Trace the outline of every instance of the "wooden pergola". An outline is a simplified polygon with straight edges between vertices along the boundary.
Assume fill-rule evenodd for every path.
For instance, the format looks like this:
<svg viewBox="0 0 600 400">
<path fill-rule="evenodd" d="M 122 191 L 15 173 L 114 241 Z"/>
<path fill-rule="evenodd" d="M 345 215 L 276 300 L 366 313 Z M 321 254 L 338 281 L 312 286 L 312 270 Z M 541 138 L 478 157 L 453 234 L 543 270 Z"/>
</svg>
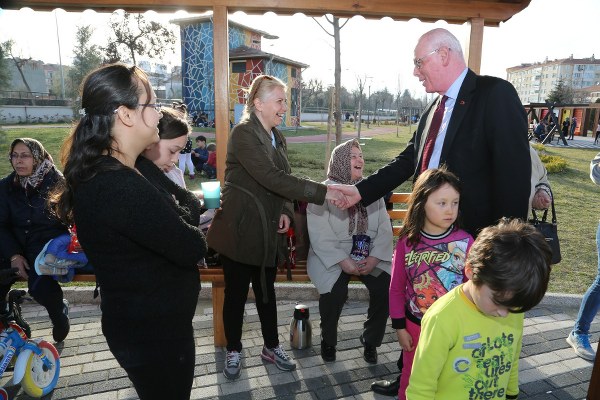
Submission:
<svg viewBox="0 0 600 400">
<path fill-rule="evenodd" d="M 99 12 L 111 12 L 120 9 L 130 12 L 144 12 L 150 10 L 158 12 L 175 12 L 179 10 L 195 13 L 213 12 L 214 30 L 214 71 L 216 136 L 217 154 L 226 154 L 226 149 L 229 130 L 229 79 L 228 14 L 239 10 L 249 14 L 263 14 L 270 11 L 280 15 L 292 15 L 296 13 L 319 17 L 328 14 L 348 18 L 358 15 L 373 19 L 388 17 L 400 21 L 407 21 L 414 18 L 424 22 L 432 22 L 443 20 L 455 24 L 469 23 L 470 27 L 469 40 L 464 50 L 468 66 L 477 73 L 480 71 L 484 26 L 496 27 L 528 6 L 531 0 L 335 0 L 325 2 L 321 0 L 2 0 L 2 9 L 17 9 L 28 7 L 38 11 L 49 11 L 59 8 L 69 11 L 83 11 L 89 8 Z M 217 171 L 219 180 L 224 181 L 225 157 L 218 157 Z"/>
<path fill-rule="evenodd" d="M 267 12 L 273 12 L 279 15 L 291 15 L 298 13 L 317 17 L 327 14 L 348 18 L 358 15 L 373 19 L 389 17 L 395 20 L 406 21 L 415 18 L 423 22 L 432 22 L 443 20 L 453 24 L 470 24 L 469 40 L 464 49 L 468 66 L 477 73 L 480 71 L 484 26 L 496 27 L 527 7 L 531 0 L 340 0 L 329 0 L 325 2 L 321 0 L 3 0 L 1 6 L 5 9 L 17 9 L 28 7 L 38 11 L 49 11 L 59 8 L 69 11 L 83 11 L 87 9 L 93 9 L 100 12 L 111 12 L 120 8 L 129 12 L 144 12 L 150 10 L 158 12 L 174 12 L 180 10 L 185 10 L 191 13 L 203 13 L 212 10 L 214 25 L 215 101 L 216 115 L 216 141 L 218 154 L 226 154 L 229 125 L 228 105 L 229 81 L 228 12 L 242 11 L 249 14 L 263 14 Z M 587 399 L 600 399 L 600 357 L 597 357 L 592 374 Z M 224 176 L 225 158 L 221 156 L 218 160 L 218 177 L 222 183 Z"/>
</svg>

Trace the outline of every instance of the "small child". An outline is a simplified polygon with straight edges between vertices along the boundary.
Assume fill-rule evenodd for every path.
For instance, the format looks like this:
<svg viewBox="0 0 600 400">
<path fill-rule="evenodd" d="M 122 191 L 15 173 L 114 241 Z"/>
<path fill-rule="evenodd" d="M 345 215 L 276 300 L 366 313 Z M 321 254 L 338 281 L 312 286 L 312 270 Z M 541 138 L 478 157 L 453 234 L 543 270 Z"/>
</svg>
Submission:
<svg viewBox="0 0 600 400">
<path fill-rule="evenodd" d="M 433 302 L 465 280 L 463 271 L 466 255 L 473 241 L 472 236 L 458 228 L 457 221 L 459 207 L 460 183 L 456 176 L 443 167 L 439 169 L 428 169 L 418 177 L 409 201 L 407 216 L 399 235 L 400 237 L 394 253 L 389 294 L 389 305 L 392 327 L 395 328 L 402 351 L 403 362 L 398 395 L 399 400 L 405 399 L 416 347 L 419 340 L 421 319 Z"/>
<path fill-rule="evenodd" d="M 209 154 L 207 162 L 204 165 L 203 169 L 208 179 L 216 179 L 216 145 L 213 143 L 211 143 L 206 146 Z"/>
<path fill-rule="evenodd" d="M 498 225 L 485 228 L 479 235 L 468 255 L 464 273 L 470 280 L 452 290 L 432 306 L 423 318 L 421 338 L 416 350 L 411 379 L 405 395 L 411 400 L 434 399 L 455 400 L 478 399 L 516 399 L 519 392 L 518 381 L 519 359 L 522 342 L 524 313 L 537 305 L 543 298 L 547 288 L 551 267 L 551 251 L 543 236 L 531 225 L 515 220 L 503 219 Z"/>
<path fill-rule="evenodd" d="M 195 140 L 196 144 L 196 148 L 192 150 L 192 159 L 194 166 L 196 170 L 202 172 L 204 164 L 207 162 L 209 154 L 206 145 L 206 137 L 202 135 L 198 135 Z"/>
</svg>

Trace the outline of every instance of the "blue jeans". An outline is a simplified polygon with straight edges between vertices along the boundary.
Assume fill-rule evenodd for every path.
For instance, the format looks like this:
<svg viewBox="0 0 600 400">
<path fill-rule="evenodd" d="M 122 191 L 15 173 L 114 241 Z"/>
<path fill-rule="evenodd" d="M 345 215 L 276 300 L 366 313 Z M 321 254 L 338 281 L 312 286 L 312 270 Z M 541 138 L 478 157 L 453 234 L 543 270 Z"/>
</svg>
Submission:
<svg viewBox="0 0 600 400">
<path fill-rule="evenodd" d="M 589 334 L 590 326 L 600 307 L 600 224 L 599 224 L 596 235 L 596 240 L 598 255 L 598 272 L 593 282 L 584 295 L 576 321 L 574 328 L 574 332 L 577 334 Z"/>
</svg>

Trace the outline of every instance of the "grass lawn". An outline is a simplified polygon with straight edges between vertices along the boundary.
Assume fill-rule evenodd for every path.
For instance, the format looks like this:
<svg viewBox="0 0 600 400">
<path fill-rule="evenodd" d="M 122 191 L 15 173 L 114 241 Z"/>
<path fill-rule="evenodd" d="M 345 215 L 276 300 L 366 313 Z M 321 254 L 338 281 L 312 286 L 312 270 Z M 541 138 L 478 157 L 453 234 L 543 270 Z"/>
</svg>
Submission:
<svg viewBox="0 0 600 400">
<path fill-rule="evenodd" d="M 589 178 L 589 161 L 597 154 L 595 150 L 561 148 L 545 148 L 548 155 L 557 155 L 566 159 L 568 166 L 565 172 L 550 175 L 550 180 L 555 196 L 563 259 L 561 263 L 553 267 L 549 291 L 582 294 L 595 277 L 597 269 L 597 257 L 595 241 L 595 234 L 600 214 L 600 207 L 596 201 L 600 190 Z M 366 163 L 365 169 L 367 174 L 382 166 L 398 154 L 405 146 L 409 138 L 408 128 L 402 127 L 397 138 L 395 126 L 389 126 L 391 133 L 376 136 L 371 139 L 363 140 L 364 145 L 363 150 Z M 289 157 L 294 175 L 320 181 L 324 179 L 325 151 L 325 143 L 310 143 L 294 144 L 288 144 Z M 0 154 L 8 155 L 8 147 L 13 138 L 28 136 L 40 140 L 51 154 L 59 166 L 59 150 L 64 138 L 68 133 L 68 128 L 49 127 L 35 128 L 25 128 L 3 129 L 7 137 L 0 145 Z M 12 171 L 7 157 L 0 164 L 0 176 L 3 177 Z M 326 133 L 326 126 L 318 124 L 310 126 L 308 135 Z M 396 191 L 410 191 L 410 183 L 405 183 Z M 195 190 L 199 184 L 198 180 L 188 182 L 189 188 Z M 351 124 L 344 124 L 346 132 L 352 132 Z M 510 154 L 507 154 L 506 162 L 510 162 Z M 291 136 L 291 132 L 286 130 L 285 135 Z"/>
</svg>

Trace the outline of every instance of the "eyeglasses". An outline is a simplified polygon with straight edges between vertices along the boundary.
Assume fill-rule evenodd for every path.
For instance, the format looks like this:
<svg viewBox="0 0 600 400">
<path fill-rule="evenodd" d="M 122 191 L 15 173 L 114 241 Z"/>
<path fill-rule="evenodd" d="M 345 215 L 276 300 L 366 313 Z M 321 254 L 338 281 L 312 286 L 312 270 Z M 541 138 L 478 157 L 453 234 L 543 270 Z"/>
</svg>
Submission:
<svg viewBox="0 0 600 400">
<path fill-rule="evenodd" d="M 12 153 L 9 155 L 9 159 L 12 161 L 14 161 L 20 159 L 26 160 L 34 157 L 33 156 L 31 153 L 20 153 L 22 154 L 16 153 Z"/>
<path fill-rule="evenodd" d="M 413 60 L 415 68 L 416 68 L 419 70 L 421 69 L 422 65 L 424 59 L 433 54 L 439 52 L 439 48 L 438 48 L 436 49 L 435 49 L 423 56 L 423 57 L 416 59 Z"/>
<path fill-rule="evenodd" d="M 145 106 L 154 108 L 157 112 L 161 112 L 163 105 L 162 103 L 150 103 L 148 104 L 138 104 L 138 106 Z"/>
</svg>

